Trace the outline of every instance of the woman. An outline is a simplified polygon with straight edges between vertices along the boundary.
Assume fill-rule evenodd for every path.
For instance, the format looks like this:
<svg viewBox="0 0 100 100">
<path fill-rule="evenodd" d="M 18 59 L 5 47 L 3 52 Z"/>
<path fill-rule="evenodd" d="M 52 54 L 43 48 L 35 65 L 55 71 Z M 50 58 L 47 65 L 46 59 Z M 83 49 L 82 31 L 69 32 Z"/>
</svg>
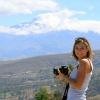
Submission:
<svg viewBox="0 0 100 100">
<path fill-rule="evenodd" d="M 59 74 L 59 75 L 56 76 L 59 78 L 64 78 L 70 85 L 68 92 L 67 99 L 68 100 L 86 100 L 86 92 L 88 88 L 89 82 L 91 78 L 93 67 L 91 59 L 92 59 L 92 51 L 89 43 L 87 39 L 82 37 L 78 38 L 76 38 L 75 41 L 73 48 L 72 55 L 74 59 L 78 61 L 78 66 L 74 68 L 75 69 L 71 72 L 69 77 L 60 72 L 60 70 L 58 70 Z"/>
</svg>

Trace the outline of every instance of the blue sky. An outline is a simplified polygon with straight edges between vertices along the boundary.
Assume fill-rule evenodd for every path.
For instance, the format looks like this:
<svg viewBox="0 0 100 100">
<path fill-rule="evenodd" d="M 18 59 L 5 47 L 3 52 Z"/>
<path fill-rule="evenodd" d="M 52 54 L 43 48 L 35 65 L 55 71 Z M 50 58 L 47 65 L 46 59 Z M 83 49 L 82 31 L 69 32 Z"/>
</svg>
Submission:
<svg viewBox="0 0 100 100">
<path fill-rule="evenodd" d="M 33 31 L 34 32 L 38 34 L 41 33 L 45 33 L 50 31 L 57 30 L 57 31 L 66 29 L 71 30 L 82 32 L 87 32 L 90 30 L 100 34 L 100 15 L 99 10 L 100 8 L 99 3 L 100 5 L 100 0 L 0 0 L 0 33 L 12 33 L 18 35 L 22 34 L 25 35 L 26 35 Z M 21 23 L 27 22 L 31 22 L 33 19 L 37 19 L 36 20 L 32 25 L 26 24 L 21 28 L 23 29 L 10 28 L 10 26 L 15 26 L 13 25 L 19 24 L 21 27 Z M 37 23 L 40 26 L 36 26 Z M 45 28 L 44 26 L 45 24 Z"/>
<path fill-rule="evenodd" d="M 65 9 L 66 8 L 70 10 L 83 11 L 87 14 L 84 14 L 84 16 L 82 15 L 83 16 L 79 15 L 76 17 L 82 20 L 100 20 L 100 16 L 98 15 L 99 13 L 100 4 L 99 6 L 100 2 L 99 0 L 94 1 L 96 0 L 61 0 L 63 1 L 59 0 L 55 0 L 60 2 L 58 2 L 58 3 L 61 9 Z"/>
</svg>

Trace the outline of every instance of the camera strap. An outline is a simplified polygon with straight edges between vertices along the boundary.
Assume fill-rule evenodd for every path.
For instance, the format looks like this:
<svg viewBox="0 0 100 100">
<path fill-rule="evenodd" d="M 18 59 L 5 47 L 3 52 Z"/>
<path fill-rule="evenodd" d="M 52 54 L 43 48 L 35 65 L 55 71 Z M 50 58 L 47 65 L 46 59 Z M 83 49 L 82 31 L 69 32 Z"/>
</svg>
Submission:
<svg viewBox="0 0 100 100">
<path fill-rule="evenodd" d="M 79 66 L 80 65 L 77 65 L 77 70 Z"/>
<path fill-rule="evenodd" d="M 69 87 L 69 83 L 67 83 L 64 93 L 62 100 L 66 100 L 67 99 L 67 95 Z"/>
</svg>

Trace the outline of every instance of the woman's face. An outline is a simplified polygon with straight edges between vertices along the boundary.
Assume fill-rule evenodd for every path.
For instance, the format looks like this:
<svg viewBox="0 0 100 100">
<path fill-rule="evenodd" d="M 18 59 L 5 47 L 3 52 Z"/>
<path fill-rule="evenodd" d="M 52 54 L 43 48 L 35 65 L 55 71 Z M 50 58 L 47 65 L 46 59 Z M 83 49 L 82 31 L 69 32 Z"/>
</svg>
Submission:
<svg viewBox="0 0 100 100">
<path fill-rule="evenodd" d="M 88 51 L 84 43 L 81 42 L 75 45 L 75 53 L 78 58 L 78 60 L 82 60 L 80 59 L 85 58 L 87 57 L 87 53 Z"/>
</svg>

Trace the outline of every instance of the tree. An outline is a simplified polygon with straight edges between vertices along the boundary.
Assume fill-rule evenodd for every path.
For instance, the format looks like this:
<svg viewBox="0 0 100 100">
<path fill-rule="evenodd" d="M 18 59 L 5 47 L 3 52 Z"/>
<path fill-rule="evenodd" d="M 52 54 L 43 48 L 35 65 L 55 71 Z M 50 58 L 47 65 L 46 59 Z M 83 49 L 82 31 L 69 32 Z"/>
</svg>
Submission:
<svg viewBox="0 0 100 100">
<path fill-rule="evenodd" d="M 69 64 L 68 67 L 70 68 L 71 72 L 74 68 L 72 64 Z"/>
<path fill-rule="evenodd" d="M 46 88 L 44 87 L 40 89 L 40 91 L 35 94 L 35 99 L 38 100 L 48 100 L 49 96 L 48 98 L 49 94 Z"/>
</svg>

